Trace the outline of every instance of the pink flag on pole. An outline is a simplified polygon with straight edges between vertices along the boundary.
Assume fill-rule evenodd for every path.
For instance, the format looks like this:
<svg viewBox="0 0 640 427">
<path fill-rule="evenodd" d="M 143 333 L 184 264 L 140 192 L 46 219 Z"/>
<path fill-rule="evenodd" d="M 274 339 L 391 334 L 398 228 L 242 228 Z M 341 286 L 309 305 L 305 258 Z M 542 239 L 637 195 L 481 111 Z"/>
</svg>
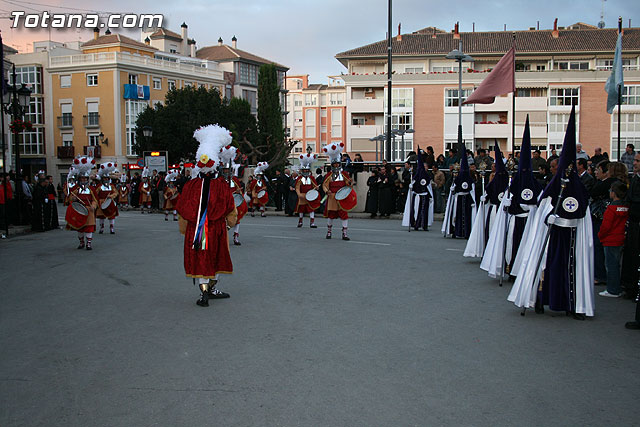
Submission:
<svg viewBox="0 0 640 427">
<path fill-rule="evenodd" d="M 498 96 L 515 91 L 515 69 L 514 65 L 515 57 L 515 49 L 513 46 L 501 59 L 495 67 L 471 95 L 463 104 L 490 104 L 494 102 L 496 96 Z"/>
</svg>

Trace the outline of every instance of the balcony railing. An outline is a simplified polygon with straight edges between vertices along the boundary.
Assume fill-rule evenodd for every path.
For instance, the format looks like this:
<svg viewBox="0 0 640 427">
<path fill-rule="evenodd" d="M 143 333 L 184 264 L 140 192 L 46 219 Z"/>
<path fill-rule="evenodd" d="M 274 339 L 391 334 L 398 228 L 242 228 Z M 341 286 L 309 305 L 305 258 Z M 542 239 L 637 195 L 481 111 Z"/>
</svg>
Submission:
<svg viewBox="0 0 640 427">
<path fill-rule="evenodd" d="M 99 146 L 84 146 L 84 154 L 88 156 L 90 156 L 94 158 L 101 158 L 101 147 Z"/>
<path fill-rule="evenodd" d="M 57 157 L 60 159 L 72 159 L 75 157 L 75 153 L 74 146 L 58 146 L 57 149 Z"/>
<path fill-rule="evenodd" d="M 90 114 L 88 115 L 84 115 L 83 118 L 83 124 L 85 128 L 96 128 L 100 127 L 99 118 L 101 117 L 97 114 L 88 113 Z"/>
<path fill-rule="evenodd" d="M 58 121 L 58 128 L 61 129 L 69 129 L 73 128 L 73 117 L 74 116 L 65 114 L 57 117 Z"/>
</svg>

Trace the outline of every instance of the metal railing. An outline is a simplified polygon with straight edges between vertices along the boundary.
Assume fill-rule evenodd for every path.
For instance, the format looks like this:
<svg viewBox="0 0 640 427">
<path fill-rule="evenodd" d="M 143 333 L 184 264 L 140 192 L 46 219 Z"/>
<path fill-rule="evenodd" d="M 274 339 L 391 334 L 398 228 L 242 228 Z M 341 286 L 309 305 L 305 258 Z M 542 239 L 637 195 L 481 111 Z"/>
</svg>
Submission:
<svg viewBox="0 0 640 427">
<path fill-rule="evenodd" d="M 68 129 L 73 128 L 73 116 L 70 114 L 63 114 L 62 116 L 58 116 L 57 118 L 58 122 L 58 128 L 61 129 Z"/>
</svg>

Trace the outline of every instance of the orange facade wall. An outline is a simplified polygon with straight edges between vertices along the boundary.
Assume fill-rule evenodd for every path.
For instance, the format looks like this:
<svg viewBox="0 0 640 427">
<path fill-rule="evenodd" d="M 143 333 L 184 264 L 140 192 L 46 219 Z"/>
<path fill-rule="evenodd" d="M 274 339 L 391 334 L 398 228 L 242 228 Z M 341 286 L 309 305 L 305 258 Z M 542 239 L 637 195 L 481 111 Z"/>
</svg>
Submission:
<svg viewBox="0 0 640 427">
<path fill-rule="evenodd" d="M 433 146 L 436 156 L 442 153 L 444 145 L 444 91 L 446 87 L 450 87 L 450 85 L 418 85 L 405 87 L 414 87 L 414 108 L 413 127 L 415 131 L 414 136 L 414 150 L 419 146 L 424 149 L 428 146 Z"/>
</svg>

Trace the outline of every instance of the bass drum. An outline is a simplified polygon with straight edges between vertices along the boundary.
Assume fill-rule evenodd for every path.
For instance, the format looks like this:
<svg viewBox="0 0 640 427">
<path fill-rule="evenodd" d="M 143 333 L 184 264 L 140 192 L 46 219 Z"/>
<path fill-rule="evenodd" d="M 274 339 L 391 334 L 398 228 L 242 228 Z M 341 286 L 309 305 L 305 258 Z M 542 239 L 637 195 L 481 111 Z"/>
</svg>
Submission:
<svg viewBox="0 0 640 427">
<path fill-rule="evenodd" d="M 67 208 L 65 216 L 65 219 L 68 226 L 73 229 L 78 230 L 85 226 L 89 214 L 88 210 L 85 206 L 78 202 L 72 202 Z"/>
<path fill-rule="evenodd" d="M 269 198 L 268 194 L 266 190 L 262 190 L 257 193 L 258 200 L 261 205 L 266 205 L 269 199 Z"/>
<path fill-rule="evenodd" d="M 305 194 L 305 198 L 307 201 L 311 209 L 315 211 L 319 208 L 321 204 L 321 200 L 319 191 L 314 189 L 311 189 Z"/>
<path fill-rule="evenodd" d="M 335 197 L 338 204 L 342 210 L 349 211 L 353 210 L 357 204 L 357 195 L 354 189 L 346 186 L 339 189 L 336 193 Z"/>
<path fill-rule="evenodd" d="M 233 196 L 235 205 L 237 210 L 237 219 L 238 221 L 242 219 L 248 211 L 248 207 L 246 201 L 243 196 L 243 195 L 236 193 Z"/>
<path fill-rule="evenodd" d="M 117 214 L 117 206 L 111 198 L 107 198 L 101 205 L 101 210 L 105 218 L 113 218 L 118 215 Z"/>
</svg>

